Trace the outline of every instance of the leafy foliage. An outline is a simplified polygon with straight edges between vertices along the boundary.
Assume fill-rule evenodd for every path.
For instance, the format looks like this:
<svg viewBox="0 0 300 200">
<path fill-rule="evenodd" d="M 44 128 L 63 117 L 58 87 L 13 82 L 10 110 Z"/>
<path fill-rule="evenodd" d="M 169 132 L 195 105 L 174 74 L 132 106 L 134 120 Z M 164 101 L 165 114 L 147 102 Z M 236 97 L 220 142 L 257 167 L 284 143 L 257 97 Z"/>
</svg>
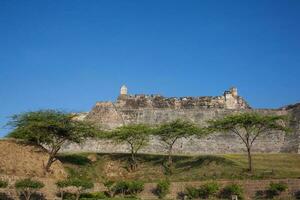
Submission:
<svg viewBox="0 0 300 200">
<path fill-rule="evenodd" d="M 63 188 L 72 186 L 80 188 L 82 188 L 82 190 L 89 189 L 93 187 L 94 186 L 92 182 L 87 180 L 79 179 L 66 179 L 68 180 L 58 181 L 56 184 L 58 188 Z"/>
<path fill-rule="evenodd" d="M 267 193 L 269 197 L 273 197 L 278 195 L 283 192 L 287 190 L 288 187 L 286 183 L 282 182 L 276 183 L 271 182 L 267 191 Z"/>
<path fill-rule="evenodd" d="M 26 200 L 29 200 L 34 193 L 38 190 L 44 187 L 44 184 L 42 182 L 34 180 L 27 178 L 28 179 L 23 179 L 16 181 L 15 186 L 15 187 L 20 194 L 24 196 Z"/>
<path fill-rule="evenodd" d="M 169 192 L 170 188 L 170 181 L 166 179 L 164 180 L 160 180 L 157 185 L 156 192 L 156 193 L 160 199 L 164 198 Z"/>
<path fill-rule="evenodd" d="M 199 190 L 196 188 L 191 186 L 187 186 L 185 189 L 185 192 L 184 193 L 188 200 L 189 199 L 195 199 L 199 198 L 200 194 L 199 196 Z"/>
<path fill-rule="evenodd" d="M 0 188 L 7 188 L 8 184 L 8 181 L 0 179 Z"/>
<path fill-rule="evenodd" d="M 30 189 L 40 189 L 44 187 L 44 184 L 42 182 L 33 180 L 28 178 L 27 179 L 23 179 L 16 181 L 15 186 L 15 188 L 19 190 Z"/>
<path fill-rule="evenodd" d="M 248 155 L 249 171 L 252 171 L 252 167 L 251 150 L 253 144 L 259 136 L 263 134 L 267 135 L 274 133 L 271 131 L 280 131 L 289 132 L 289 128 L 286 125 L 287 120 L 287 116 L 269 115 L 263 115 L 256 113 L 241 113 L 227 116 L 222 119 L 210 120 L 208 129 L 212 132 L 219 131 L 231 132 L 237 135 L 242 141 L 245 145 L 247 150 Z"/>
<path fill-rule="evenodd" d="M 144 183 L 140 181 L 120 181 L 115 184 L 113 189 L 115 192 L 115 194 L 130 195 L 135 195 L 140 192 L 143 191 L 144 187 Z"/>
<path fill-rule="evenodd" d="M 76 120 L 77 115 L 54 110 L 40 110 L 40 111 L 24 113 L 12 116 L 10 122 L 7 124 L 12 127 L 13 131 L 7 137 L 11 137 L 24 140 L 41 146 L 46 145 L 50 155 L 47 163 L 44 169 L 48 172 L 52 163 L 56 161 L 56 156 L 62 145 L 67 141 L 75 142 L 76 143 L 80 143 L 88 137 L 94 137 L 96 134 L 96 130 L 94 126 L 88 122 Z"/>
<path fill-rule="evenodd" d="M 203 185 L 199 188 L 199 196 L 202 198 L 208 198 L 217 194 L 220 188 L 219 184 L 215 182 L 210 182 L 208 183 L 207 183 Z"/>
<path fill-rule="evenodd" d="M 232 194 L 233 195 L 237 195 L 238 197 L 238 199 L 243 199 L 243 193 L 244 193 L 243 189 L 240 185 L 236 184 L 232 184 L 225 186 L 222 191 L 221 193 L 221 197 L 227 199 L 231 199 Z"/>
<path fill-rule="evenodd" d="M 116 142 L 121 143 L 125 143 L 129 145 L 131 154 L 130 165 L 131 170 L 135 170 L 137 167 L 136 155 L 141 148 L 147 145 L 149 141 L 149 137 L 152 132 L 152 128 L 147 125 L 141 124 L 132 124 L 130 125 L 126 125 L 118 128 L 114 131 L 111 134 L 110 138 L 114 139 Z"/>
<path fill-rule="evenodd" d="M 191 122 L 185 121 L 178 119 L 171 122 L 165 123 L 160 125 L 155 131 L 155 135 L 159 136 L 160 140 L 167 150 L 168 152 L 168 167 L 172 167 L 172 153 L 173 147 L 177 140 L 181 138 L 185 138 L 189 136 L 194 135 L 201 136 L 208 133 Z"/>
</svg>

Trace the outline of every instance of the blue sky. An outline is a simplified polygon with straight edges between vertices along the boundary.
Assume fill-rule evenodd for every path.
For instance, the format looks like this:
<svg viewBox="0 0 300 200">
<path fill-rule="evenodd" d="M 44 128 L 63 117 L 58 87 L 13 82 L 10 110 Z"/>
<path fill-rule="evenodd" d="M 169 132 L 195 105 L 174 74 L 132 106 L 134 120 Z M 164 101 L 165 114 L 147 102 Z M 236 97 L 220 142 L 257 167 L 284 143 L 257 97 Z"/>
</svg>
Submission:
<svg viewBox="0 0 300 200">
<path fill-rule="evenodd" d="M 275 108 L 300 101 L 300 86 L 299 82 L 300 68 L 300 0 L 228 0 L 224 1 L 218 0 L 150 0 L 91 0 L 87 1 L 71 0 L 19 0 L 0 0 L 0 127 L 4 125 L 12 114 L 46 108 L 55 108 L 70 111 L 89 111 L 96 101 L 113 100 L 117 97 L 121 84 L 127 84 L 130 93 L 151 93 L 169 96 L 195 96 L 218 95 L 231 86 L 237 86 L 241 95 L 255 108 Z M 0 136 L 5 135 L 8 130 L 1 127 Z"/>
</svg>

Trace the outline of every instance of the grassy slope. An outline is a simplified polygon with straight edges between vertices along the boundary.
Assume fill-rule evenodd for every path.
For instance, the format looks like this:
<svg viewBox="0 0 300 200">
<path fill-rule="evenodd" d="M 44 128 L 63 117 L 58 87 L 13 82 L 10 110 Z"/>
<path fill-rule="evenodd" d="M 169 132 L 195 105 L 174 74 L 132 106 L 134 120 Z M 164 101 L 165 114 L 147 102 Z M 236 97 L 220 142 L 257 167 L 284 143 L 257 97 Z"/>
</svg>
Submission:
<svg viewBox="0 0 300 200">
<path fill-rule="evenodd" d="M 214 179 L 256 179 L 279 178 L 300 178 L 300 155 L 294 154 L 259 154 L 253 155 L 253 160 L 255 171 L 253 175 L 248 174 L 245 169 L 247 168 L 247 158 L 245 155 L 235 154 L 229 154 L 227 155 L 214 155 L 192 156 L 174 156 L 174 172 L 172 175 L 168 176 L 171 181 L 192 181 Z M 142 180 L 148 182 L 153 182 L 166 177 L 163 164 L 165 157 L 164 155 L 151 155 L 141 154 L 138 156 L 140 161 L 139 169 L 135 172 L 129 172 L 126 170 L 128 155 L 126 154 L 87 154 L 66 154 L 60 155 L 60 159 L 69 172 L 71 176 L 90 179 L 96 182 L 100 182 L 106 179 L 121 180 L 119 179 L 134 180 Z M 97 158 L 97 161 L 92 162 L 89 158 Z"/>
</svg>

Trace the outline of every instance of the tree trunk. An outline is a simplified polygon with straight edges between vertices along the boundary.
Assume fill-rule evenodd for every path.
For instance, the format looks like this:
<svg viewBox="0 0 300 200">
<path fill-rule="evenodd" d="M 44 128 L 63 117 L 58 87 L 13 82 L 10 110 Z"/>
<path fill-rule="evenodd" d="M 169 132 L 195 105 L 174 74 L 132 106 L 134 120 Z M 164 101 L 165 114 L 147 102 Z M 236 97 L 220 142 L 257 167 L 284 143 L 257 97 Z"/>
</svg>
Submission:
<svg viewBox="0 0 300 200">
<path fill-rule="evenodd" d="M 134 152 L 132 150 L 131 155 L 131 161 L 130 166 L 132 171 L 135 171 L 137 169 L 137 165 Z"/>
<path fill-rule="evenodd" d="M 54 161 L 54 159 L 55 157 L 51 155 L 50 155 L 46 165 L 45 168 L 45 172 L 50 172 L 50 168 Z"/>
<path fill-rule="evenodd" d="M 29 191 L 25 191 L 24 194 L 24 196 L 26 200 L 30 200 L 31 194 Z"/>
<path fill-rule="evenodd" d="M 77 194 L 76 192 L 76 200 L 79 200 L 80 196 L 80 195 L 79 191 Z"/>
<path fill-rule="evenodd" d="M 168 153 L 168 157 L 167 166 L 170 174 L 174 173 L 173 172 L 173 167 L 172 152 L 172 147 L 170 147 Z"/>
<path fill-rule="evenodd" d="M 253 168 L 252 170 L 252 163 L 251 148 L 249 147 L 247 147 L 247 151 L 248 161 L 248 168 L 249 172 L 252 172 Z"/>
</svg>

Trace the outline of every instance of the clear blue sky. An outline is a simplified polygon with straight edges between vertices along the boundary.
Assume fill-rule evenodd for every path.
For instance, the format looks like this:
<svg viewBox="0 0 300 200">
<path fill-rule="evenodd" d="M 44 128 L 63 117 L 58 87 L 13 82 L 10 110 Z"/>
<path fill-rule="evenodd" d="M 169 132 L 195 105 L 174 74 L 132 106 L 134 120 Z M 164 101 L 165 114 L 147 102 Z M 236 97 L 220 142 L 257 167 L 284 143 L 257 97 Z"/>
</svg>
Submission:
<svg viewBox="0 0 300 200">
<path fill-rule="evenodd" d="M 4 125 L 11 114 L 46 108 L 56 108 L 68 111 L 88 111 L 98 100 L 113 100 L 117 97 L 121 84 L 127 84 L 130 93 L 151 93 L 169 96 L 189 96 L 218 95 L 231 86 L 237 86 L 241 95 L 254 107 L 274 108 L 300 101 L 300 0 L 251 0 L 247 1 L 235 0 L 193 0 L 91 0 L 87 1 L 81 0 L 19 0 L 0 0 L 0 126 Z M 8 130 L 0 128 L 0 136 L 6 134 Z"/>
</svg>

